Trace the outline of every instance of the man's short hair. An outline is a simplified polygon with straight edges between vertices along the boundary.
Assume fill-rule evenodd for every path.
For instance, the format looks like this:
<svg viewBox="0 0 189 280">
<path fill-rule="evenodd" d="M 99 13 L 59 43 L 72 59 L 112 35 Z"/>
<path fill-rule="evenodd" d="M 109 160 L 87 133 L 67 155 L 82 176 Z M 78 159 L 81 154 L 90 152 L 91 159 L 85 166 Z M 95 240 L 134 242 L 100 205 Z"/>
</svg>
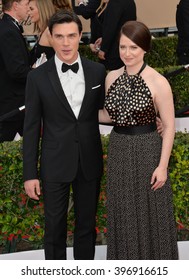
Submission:
<svg viewBox="0 0 189 280">
<path fill-rule="evenodd" d="M 3 11 L 7 11 L 11 10 L 13 3 L 14 2 L 20 2 L 23 0 L 2 0 L 2 11 L 5 12 Z"/>
<path fill-rule="evenodd" d="M 77 15 L 77 14 L 72 11 L 64 10 L 60 10 L 57 12 L 50 18 L 48 26 L 51 34 L 52 35 L 53 26 L 56 24 L 68 23 L 75 22 L 77 24 L 79 32 L 79 35 L 82 31 L 82 25 L 81 21 Z"/>
</svg>

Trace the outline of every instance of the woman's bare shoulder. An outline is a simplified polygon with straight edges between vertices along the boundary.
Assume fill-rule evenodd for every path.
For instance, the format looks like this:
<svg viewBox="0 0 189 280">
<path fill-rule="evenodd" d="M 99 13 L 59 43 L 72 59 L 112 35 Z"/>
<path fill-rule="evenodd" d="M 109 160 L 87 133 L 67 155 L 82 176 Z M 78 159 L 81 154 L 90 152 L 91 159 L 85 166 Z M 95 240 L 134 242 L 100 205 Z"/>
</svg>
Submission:
<svg viewBox="0 0 189 280">
<path fill-rule="evenodd" d="M 52 45 L 52 41 L 50 33 L 48 27 L 47 27 L 41 35 L 39 42 L 41 45 L 47 46 L 51 47 Z"/>
<path fill-rule="evenodd" d="M 147 78 L 155 83 L 157 82 L 158 83 L 168 83 L 167 79 L 161 74 L 156 70 L 153 68 L 149 66 L 147 66 L 146 70 L 147 70 L 145 74 L 146 78 Z"/>
<path fill-rule="evenodd" d="M 149 87 L 151 90 L 152 94 L 156 94 L 156 93 L 160 94 L 160 93 L 164 94 L 166 92 L 171 92 L 171 88 L 169 83 L 167 79 L 161 74 L 153 68 L 149 66 L 147 66 L 146 70 L 144 73 L 143 79 L 144 79 L 146 83 Z"/>
</svg>

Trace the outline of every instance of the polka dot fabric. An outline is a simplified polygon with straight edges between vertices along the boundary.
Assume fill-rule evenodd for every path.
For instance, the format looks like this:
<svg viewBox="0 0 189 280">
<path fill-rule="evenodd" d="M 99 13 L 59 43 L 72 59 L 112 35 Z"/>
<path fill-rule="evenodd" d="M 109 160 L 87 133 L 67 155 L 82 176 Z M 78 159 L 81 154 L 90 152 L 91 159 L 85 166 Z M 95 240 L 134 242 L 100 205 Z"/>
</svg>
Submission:
<svg viewBox="0 0 189 280">
<path fill-rule="evenodd" d="M 126 70 L 125 70 L 123 74 L 112 84 L 107 93 L 105 101 L 105 106 L 113 122 L 117 126 L 123 126 L 144 125 L 154 123 L 156 118 L 156 114 L 151 93 L 145 82 L 139 74 L 131 76 L 128 76 Z"/>
</svg>

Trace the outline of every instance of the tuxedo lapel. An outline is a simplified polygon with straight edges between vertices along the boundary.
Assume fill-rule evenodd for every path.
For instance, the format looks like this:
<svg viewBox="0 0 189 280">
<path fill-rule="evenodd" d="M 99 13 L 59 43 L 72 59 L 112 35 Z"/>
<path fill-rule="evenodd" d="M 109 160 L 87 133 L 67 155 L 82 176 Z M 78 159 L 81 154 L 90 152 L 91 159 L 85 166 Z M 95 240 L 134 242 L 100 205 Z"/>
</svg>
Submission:
<svg viewBox="0 0 189 280">
<path fill-rule="evenodd" d="M 93 77 L 91 75 L 90 66 L 88 62 L 88 61 L 81 57 L 81 60 L 83 68 L 84 75 L 85 81 L 85 92 L 83 100 L 80 111 L 78 118 L 82 115 L 82 114 L 87 108 L 88 102 L 89 97 L 90 99 L 90 95 L 93 83 L 92 84 L 93 79 L 92 79 Z"/>
<path fill-rule="evenodd" d="M 58 75 L 54 60 L 54 57 L 47 62 L 48 64 L 48 77 L 53 87 L 55 93 L 59 99 L 60 101 L 67 110 L 75 117 L 75 116 L 68 102 L 64 92 L 61 85 Z"/>
<path fill-rule="evenodd" d="M 18 31 L 18 32 L 22 37 L 23 38 L 24 38 L 20 29 L 19 26 L 18 22 L 16 22 L 16 20 L 9 15 L 5 13 L 4 12 L 3 19 L 4 20 L 9 23 L 12 27 L 13 28 Z"/>
</svg>

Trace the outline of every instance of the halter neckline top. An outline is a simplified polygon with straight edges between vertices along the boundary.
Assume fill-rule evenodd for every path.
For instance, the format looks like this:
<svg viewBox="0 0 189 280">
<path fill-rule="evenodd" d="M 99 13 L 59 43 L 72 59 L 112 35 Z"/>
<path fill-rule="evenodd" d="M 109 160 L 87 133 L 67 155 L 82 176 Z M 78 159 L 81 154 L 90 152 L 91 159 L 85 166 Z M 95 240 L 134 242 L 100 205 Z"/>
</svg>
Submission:
<svg viewBox="0 0 189 280">
<path fill-rule="evenodd" d="M 146 68 L 146 63 L 143 64 L 138 73 L 134 75 L 128 75 L 125 67 L 124 71 L 112 84 L 108 90 L 105 100 L 105 106 L 111 118 L 114 125 L 119 126 L 138 126 L 150 124 L 155 122 L 156 118 L 156 113 L 151 92 L 146 83 L 140 74 Z"/>
<path fill-rule="evenodd" d="M 127 75 L 130 76 L 140 75 L 141 73 L 145 68 L 147 64 L 145 63 L 147 62 L 144 62 L 139 70 L 136 74 L 129 75 L 127 72 L 126 64 L 124 68 L 124 73 L 125 71 Z"/>
</svg>

